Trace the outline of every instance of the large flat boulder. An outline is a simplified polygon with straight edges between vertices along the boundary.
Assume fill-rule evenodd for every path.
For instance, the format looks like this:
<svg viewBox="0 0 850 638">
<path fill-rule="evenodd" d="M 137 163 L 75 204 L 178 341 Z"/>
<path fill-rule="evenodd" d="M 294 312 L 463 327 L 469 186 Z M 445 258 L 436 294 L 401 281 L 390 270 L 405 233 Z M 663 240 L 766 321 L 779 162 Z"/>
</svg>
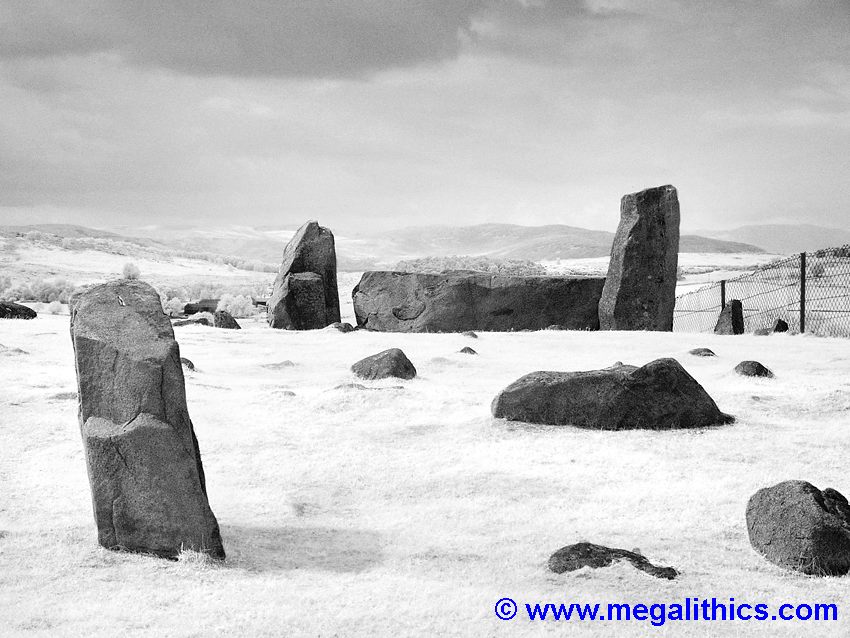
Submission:
<svg viewBox="0 0 850 638">
<path fill-rule="evenodd" d="M 621 219 L 614 239 L 608 271 L 599 306 L 599 322 L 601 330 L 641 330 L 672 331 L 677 275 L 680 213 L 676 189 L 670 184 L 625 195 L 621 201 Z"/>
<path fill-rule="evenodd" d="M 704 427 L 729 423 L 734 419 L 719 410 L 715 402 L 700 385 L 674 358 L 657 359 L 641 367 L 619 364 L 606 369 L 577 372 L 560 372 L 540 371 L 525 375 L 500 392 L 493 401 L 491 408 L 494 417 L 537 424 L 565 425 L 604 430 L 643 429 L 661 430 Z"/>
<path fill-rule="evenodd" d="M 80 421 L 99 541 L 104 547 L 176 557 L 183 548 L 205 552 L 215 557 L 224 557 L 218 524 L 208 502 L 199 447 L 187 409 L 181 358 L 170 321 L 162 310 L 157 292 L 142 281 L 120 280 L 83 289 L 71 298 L 71 333 L 77 373 Z"/>
<path fill-rule="evenodd" d="M 311 328 L 321 328 L 341 320 L 338 293 L 334 236 L 330 230 L 320 226 L 314 221 L 309 221 L 298 230 L 285 248 L 281 264 L 268 305 L 268 322 L 271 327 L 283 329 L 300 329 L 305 325 Z M 292 278 L 292 276 L 311 272 L 321 279 L 321 304 L 313 298 L 317 296 L 316 286 L 307 278 Z M 301 301 L 296 297 L 302 292 L 311 298 Z"/>
<path fill-rule="evenodd" d="M 850 572 L 850 508 L 846 498 L 834 489 L 828 488 L 822 491 L 806 481 L 792 480 L 761 489 L 750 498 L 746 511 L 746 519 L 749 538 L 753 548 L 771 562 L 785 568 L 813 575 L 843 575 Z"/>
<path fill-rule="evenodd" d="M 450 272 L 435 274 L 372 271 L 364 273 L 353 293 L 354 310 L 358 326 L 371 330 L 394 332 L 440 332 L 538 330 L 556 323 L 575 330 L 594 330 L 598 328 L 598 304 L 604 282 L 602 278 L 540 277 L 509 276 L 464 272 Z"/>
</svg>

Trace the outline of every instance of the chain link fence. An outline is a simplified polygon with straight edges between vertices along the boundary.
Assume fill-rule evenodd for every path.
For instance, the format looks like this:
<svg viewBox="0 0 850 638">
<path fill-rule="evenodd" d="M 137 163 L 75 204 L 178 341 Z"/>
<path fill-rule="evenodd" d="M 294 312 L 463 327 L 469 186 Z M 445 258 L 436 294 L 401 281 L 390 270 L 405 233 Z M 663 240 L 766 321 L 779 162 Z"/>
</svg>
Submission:
<svg viewBox="0 0 850 638">
<path fill-rule="evenodd" d="M 720 281 L 677 297 L 674 315 L 674 332 L 712 332 L 722 308 L 727 301 L 737 299 L 742 302 L 744 318 L 745 333 L 771 327 L 776 319 L 784 319 L 792 332 L 803 332 L 826 336 L 850 337 L 850 245 L 791 256 L 763 266 L 750 273 L 731 279 Z"/>
</svg>

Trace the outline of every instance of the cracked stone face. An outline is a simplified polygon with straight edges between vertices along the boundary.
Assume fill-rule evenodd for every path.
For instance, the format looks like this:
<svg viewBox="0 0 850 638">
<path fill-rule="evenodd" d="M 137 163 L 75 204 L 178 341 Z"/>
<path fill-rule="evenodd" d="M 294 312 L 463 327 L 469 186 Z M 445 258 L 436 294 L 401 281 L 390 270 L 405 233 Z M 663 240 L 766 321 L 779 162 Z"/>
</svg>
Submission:
<svg viewBox="0 0 850 638">
<path fill-rule="evenodd" d="M 164 315 L 157 292 L 144 282 L 121 280 L 85 289 L 71 299 L 71 335 L 74 348 L 78 384 L 79 412 L 99 539 L 103 546 L 175 557 L 182 548 L 190 548 L 224 557 L 217 521 L 207 502 L 204 473 L 198 445 L 187 408 L 182 363 L 169 319 Z"/>
</svg>

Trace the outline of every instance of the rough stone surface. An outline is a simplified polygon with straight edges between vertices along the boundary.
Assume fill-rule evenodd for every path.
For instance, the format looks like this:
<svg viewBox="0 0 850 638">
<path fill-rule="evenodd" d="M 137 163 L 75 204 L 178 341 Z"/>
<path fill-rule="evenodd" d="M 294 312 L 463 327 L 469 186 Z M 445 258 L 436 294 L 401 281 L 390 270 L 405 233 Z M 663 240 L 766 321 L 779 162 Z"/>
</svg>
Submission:
<svg viewBox="0 0 850 638">
<path fill-rule="evenodd" d="M 465 336 L 469 338 L 477 339 L 478 335 L 473 331 L 464 331 L 463 333 L 462 331 L 462 336 Z"/>
<path fill-rule="evenodd" d="M 241 327 L 233 316 L 229 312 L 222 310 L 217 310 L 214 314 L 214 327 L 225 329 L 234 329 L 239 330 Z"/>
<path fill-rule="evenodd" d="M 459 352 L 460 353 L 472 355 L 476 355 L 479 353 L 472 348 L 467 346 L 462 348 Z"/>
<path fill-rule="evenodd" d="M 403 379 L 413 379 L 417 373 L 414 366 L 401 349 L 393 348 L 365 358 L 352 365 L 352 371 L 358 376 L 364 379 L 381 379 L 391 377 L 395 377 Z"/>
<path fill-rule="evenodd" d="M 558 574 L 587 567 L 596 568 L 606 567 L 617 561 L 627 560 L 636 568 L 658 578 L 673 580 L 679 573 L 673 568 L 656 566 L 639 553 L 622 549 L 611 548 L 587 542 L 582 542 L 561 548 L 549 557 L 548 566 L 551 571 Z"/>
<path fill-rule="evenodd" d="M 193 371 L 195 370 L 195 367 L 193 363 L 190 359 L 181 356 L 180 360 L 182 365 L 186 367 L 188 370 Z"/>
<path fill-rule="evenodd" d="M 775 333 L 779 333 L 788 332 L 789 326 L 787 322 L 781 318 L 777 318 L 772 325 L 771 331 Z"/>
<path fill-rule="evenodd" d="M 315 273 L 291 273 L 285 277 L 280 292 L 280 301 L 277 306 L 278 317 L 287 329 L 302 330 L 319 329 L 328 326 L 325 296 L 325 289 L 322 276 Z"/>
<path fill-rule="evenodd" d="M 744 327 L 743 308 L 740 300 L 733 299 L 726 303 L 720 313 L 714 329 L 715 334 L 724 335 L 739 335 L 744 333 Z"/>
<path fill-rule="evenodd" d="M 616 365 L 606 369 L 582 372 L 535 372 L 524 376 L 500 392 L 492 402 L 492 413 L 495 417 L 538 424 L 565 425 L 604 430 L 643 429 L 659 430 L 703 427 L 731 423 L 734 418 L 721 412 L 708 394 L 675 359 L 666 358 L 653 361 L 640 368 L 628 365 Z"/>
<path fill-rule="evenodd" d="M 702 348 L 696 348 L 689 351 L 689 354 L 700 357 L 715 357 L 717 356 L 713 351 L 708 348 L 700 347 Z"/>
<path fill-rule="evenodd" d="M 750 360 L 746 360 L 739 363 L 735 368 L 735 372 L 740 375 L 744 376 L 773 378 L 774 376 L 772 371 L 759 362 Z"/>
<path fill-rule="evenodd" d="M 467 332 L 475 330 L 502 331 L 530 329 L 539 330 L 556 322 L 576 331 L 598 329 L 598 302 L 604 280 L 599 278 L 537 277 L 506 276 L 464 272 L 451 272 L 432 274 L 374 271 L 365 273 L 353 292 L 354 308 L 358 326 L 371 330 L 395 332 Z"/>
<path fill-rule="evenodd" d="M 121 280 L 84 289 L 71 298 L 71 333 L 77 372 L 80 421 L 100 545 L 105 547 L 176 557 L 183 548 L 206 552 L 215 557 L 224 557 L 218 525 L 207 500 L 204 474 L 198 445 L 187 409 L 181 359 L 170 321 L 162 310 L 157 291 L 141 281 Z"/>
<path fill-rule="evenodd" d="M 772 330 L 769 328 L 759 328 L 761 329 L 756 329 L 753 333 L 753 335 L 758 336 L 767 336 L 771 334 L 772 334 Z"/>
<path fill-rule="evenodd" d="M 769 561 L 779 566 L 813 575 L 843 575 L 850 572 L 850 508 L 846 498 L 834 489 L 828 488 L 822 491 L 804 480 L 785 481 L 771 487 L 761 489 L 750 498 L 746 512 L 747 529 L 752 547 Z"/>
<path fill-rule="evenodd" d="M 672 331 L 678 260 L 680 214 L 676 188 L 666 185 L 626 195 L 621 200 L 620 221 L 613 244 L 608 272 L 599 305 L 599 324 L 601 330 L 639 330 Z"/>
<path fill-rule="evenodd" d="M 300 228 L 284 249 L 282 261 L 274 286 L 273 293 L 268 303 L 268 322 L 271 327 L 283 329 L 304 329 L 323 328 L 331 323 L 340 322 L 340 313 L 337 280 L 334 236 L 330 230 L 320 226 L 314 221 L 309 221 Z M 317 275 L 319 280 L 306 275 Z"/>
<path fill-rule="evenodd" d="M 24 305 L 9 301 L 0 301 L 0 319 L 23 319 L 27 320 L 36 318 L 37 312 Z"/>
</svg>

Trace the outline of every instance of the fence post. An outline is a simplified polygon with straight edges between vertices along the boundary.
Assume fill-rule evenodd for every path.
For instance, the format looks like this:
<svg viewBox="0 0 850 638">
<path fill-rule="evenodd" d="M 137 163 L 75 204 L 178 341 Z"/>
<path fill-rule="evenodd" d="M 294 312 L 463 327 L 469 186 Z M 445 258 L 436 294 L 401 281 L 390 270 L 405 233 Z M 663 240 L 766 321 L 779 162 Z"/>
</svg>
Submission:
<svg viewBox="0 0 850 638">
<path fill-rule="evenodd" d="M 802 252 L 800 255 L 800 305 L 799 309 L 800 315 L 800 333 L 805 333 L 806 294 L 806 253 Z"/>
<path fill-rule="evenodd" d="M 721 306 L 721 310 L 725 308 L 726 304 L 726 279 L 720 281 Z"/>
</svg>

